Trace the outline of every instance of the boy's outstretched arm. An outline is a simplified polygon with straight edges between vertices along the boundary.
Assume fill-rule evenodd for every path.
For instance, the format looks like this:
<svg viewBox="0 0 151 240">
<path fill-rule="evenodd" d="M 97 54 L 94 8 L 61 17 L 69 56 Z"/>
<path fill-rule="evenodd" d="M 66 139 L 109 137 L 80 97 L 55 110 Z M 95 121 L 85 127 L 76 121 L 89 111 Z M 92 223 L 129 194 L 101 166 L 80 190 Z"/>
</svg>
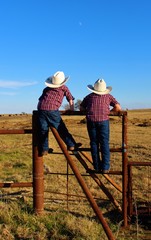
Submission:
<svg viewBox="0 0 151 240">
<path fill-rule="evenodd" d="M 120 104 L 115 104 L 115 105 L 111 110 L 110 112 L 117 112 L 121 111 L 121 107 Z"/>
<path fill-rule="evenodd" d="M 74 111 L 74 101 L 73 100 L 69 100 L 69 104 L 71 112 L 72 111 Z"/>
</svg>

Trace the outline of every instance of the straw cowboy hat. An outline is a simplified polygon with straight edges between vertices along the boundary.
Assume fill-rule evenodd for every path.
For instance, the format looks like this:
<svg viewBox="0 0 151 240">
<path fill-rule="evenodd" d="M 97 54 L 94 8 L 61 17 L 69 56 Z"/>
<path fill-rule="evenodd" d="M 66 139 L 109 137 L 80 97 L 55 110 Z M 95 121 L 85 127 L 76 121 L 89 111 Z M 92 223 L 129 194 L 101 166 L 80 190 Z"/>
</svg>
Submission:
<svg viewBox="0 0 151 240">
<path fill-rule="evenodd" d="M 112 89 L 112 87 L 108 86 L 110 87 L 106 87 L 106 84 L 104 80 L 103 79 L 99 79 L 95 82 L 94 86 L 90 85 L 87 86 L 88 89 L 93 92 L 100 95 L 104 95 L 109 93 Z"/>
<path fill-rule="evenodd" d="M 57 71 L 54 75 L 48 78 L 47 79 L 45 82 L 46 85 L 51 88 L 57 88 L 65 84 L 69 78 L 70 77 L 65 77 L 64 72 L 60 71 Z"/>
</svg>

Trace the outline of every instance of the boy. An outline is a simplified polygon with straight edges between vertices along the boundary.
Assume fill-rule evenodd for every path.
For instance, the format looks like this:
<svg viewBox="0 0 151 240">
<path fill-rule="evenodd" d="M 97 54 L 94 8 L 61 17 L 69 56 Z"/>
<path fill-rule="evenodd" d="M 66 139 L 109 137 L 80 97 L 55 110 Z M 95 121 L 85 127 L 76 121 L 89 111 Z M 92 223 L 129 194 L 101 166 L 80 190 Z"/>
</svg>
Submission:
<svg viewBox="0 0 151 240">
<path fill-rule="evenodd" d="M 108 173 L 110 168 L 110 160 L 109 137 L 109 120 L 110 106 L 112 106 L 113 107 L 111 111 L 120 111 L 121 109 L 120 105 L 114 97 L 110 94 L 109 93 L 112 89 L 112 87 L 106 87 L 106 83 L 103 79 L 99 79 L 95 82 L 94 86 L 90 85 L 86 86 L 92 93 L 86 96 L 83 100 L 80 105 L 80 109 L 81 111 L 86 110 L 87 128 L 90 140 L 91 153 L 93 162 L 93 165 L 96 172 Z M 100 159 L 99 149 L 101 149 L 102 161 Z"/>
<path fill-rule="evenodd" d="M 70 106 L 70 110 L 74 111 L 74 99 L 69 90 L 65 84 L 69 78 L 70 77 L 65 77 L 64 73 L 61 71 L 57 71 L 54 75 L 48 78 L 45 82 L 46 86 L 47 86 L 43 91 L 42 95 L 40 96 L 37 108 L 38 110 L 39 132 L 39 155 L 43 155 L 47 154 L 49 150 L 48 146 L 48 131 L 50 126 L 56 128 L 60 136 L 67 146 L 67 150 L 73 151 L 77 149 L 78 147 L 82 145 L 83 144 L 77 143 L 76 143 L 74 139 L 70 133 L 68 131 L 61 117 L 59 110 L 59 108 L 61 105 L 64 97 L 66 97 L 67 101 L 68 101 Z M 52 151 L 53 151 L 53 149 L 49 149 Z"/>
</svg>

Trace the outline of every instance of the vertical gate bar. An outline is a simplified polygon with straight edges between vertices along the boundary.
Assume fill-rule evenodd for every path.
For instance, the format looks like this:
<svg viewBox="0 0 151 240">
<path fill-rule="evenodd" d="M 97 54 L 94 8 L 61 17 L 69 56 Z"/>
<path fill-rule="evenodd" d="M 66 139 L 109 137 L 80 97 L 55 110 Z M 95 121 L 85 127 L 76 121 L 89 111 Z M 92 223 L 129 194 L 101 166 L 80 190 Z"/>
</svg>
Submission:
<svg viewBox="0 0 151 240">
<path fill-rule="evenodd" d="M 32 127 L 33 131 L 32 136 L 32 145 L 33 171 L 33 207 L 36 214 L 41 214 L 43 213 L 44 205 L 44 180 L 43 161 L 43 157 L 38 155 L 38 113 L 37 111 L 33 111 L 32 120 Z"/>
<path fill-rule="evenodd" d="M 127 212 L 128 201 L 127 196 L 128 178 L 128 174 L 127 167 L 128 163 L 127 152 L 127 113 L 125 113 L 123 114 L 122 123 L 122 177 L 123 175 L 122 179 L 123 195 L 122 193 L 123 203 L 123 215 L 124 227 L 127 227 L 128 223 Z"/>
</svg>

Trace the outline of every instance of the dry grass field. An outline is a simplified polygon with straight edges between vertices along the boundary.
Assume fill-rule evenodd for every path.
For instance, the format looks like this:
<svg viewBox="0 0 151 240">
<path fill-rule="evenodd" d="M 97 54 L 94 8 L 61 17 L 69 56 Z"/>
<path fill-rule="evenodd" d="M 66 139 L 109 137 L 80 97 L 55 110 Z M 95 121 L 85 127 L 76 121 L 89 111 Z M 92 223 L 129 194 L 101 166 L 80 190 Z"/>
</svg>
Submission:
<svg viewBox="0 0 151 240">
<path fill-rule="evenodd" d="M 54 149 L 54 153 L 44 156 L 44 163 L 46 167 L 44 170 L 45 192 L 44 214 L 41 216 L 36 216 L 32 211 L 32 188 L 0 188 L 0 239 L 33 239 L 38 240 L 51 239 L 64 240 L 62 239 L 87 240 L 92 240 L 107 239 L 106 235 L 102 227 L 77 181 L 54 137 L 50 130 L 49 137 L 49 146 Z M 121 213 L 113 203 L 112 203 L 86 171 L 82 164 L 78 160 L 74 154 L 70 153 L 71 156 L 83 177 L 88 187 L 101 210 L 114 235 L 116 240 L 134 239 L 141 240 L 150 239 L 151 233 L 151 220 L 149 215 L 144 223 L 139 217 L 138 211 L 140 202 L 145 202 L 147 206 L 151 209 L 151 167 L 141 166 L 132 167 L 133 177 L 133 201 L 136 213 L 127 230 L 121 227 L 123 222 Z M 5 182 L 32 182 L 32 141 L 31 134 L 15 134 L 13 135 L 0 135 L 0 183 Z M 127 139 L 128 143 L 128 161 L 143 162 L 151 162 L 151 109 L 138 110 L 128 111 Z M 77 142 L 82 142 L 84 148 L 89 147 L 89 141 L 85 123 L 83 123 L 84 116 L 63 116 L 65 123 Z M 0 129 L 32 129 L 32 115 L 20 114 L 22 115 L 0 115 Z M 122 126 L 121 117 L 117 116 L 110 116 L 110 148 L 120 148 L 122 144 Z M 102 183 L 110 192 L 120 206 L 122 206 L 122 196 L 121 192 L 114 188 L 106 178 L 101 173 L 98 177 Z M 121 171 L 122 161 L 122 157 L 121 153 L 113 152 L 111 155 L 111 170 Z M 111 175 L 109 176 L 122 189 L 122 180 L 121 176 Z M 88 166 L 92 168 L 92 164 L 87 160 L 85 160 Z M 90 158 L 90 152 L 87 153 Z"/>
</svg>

